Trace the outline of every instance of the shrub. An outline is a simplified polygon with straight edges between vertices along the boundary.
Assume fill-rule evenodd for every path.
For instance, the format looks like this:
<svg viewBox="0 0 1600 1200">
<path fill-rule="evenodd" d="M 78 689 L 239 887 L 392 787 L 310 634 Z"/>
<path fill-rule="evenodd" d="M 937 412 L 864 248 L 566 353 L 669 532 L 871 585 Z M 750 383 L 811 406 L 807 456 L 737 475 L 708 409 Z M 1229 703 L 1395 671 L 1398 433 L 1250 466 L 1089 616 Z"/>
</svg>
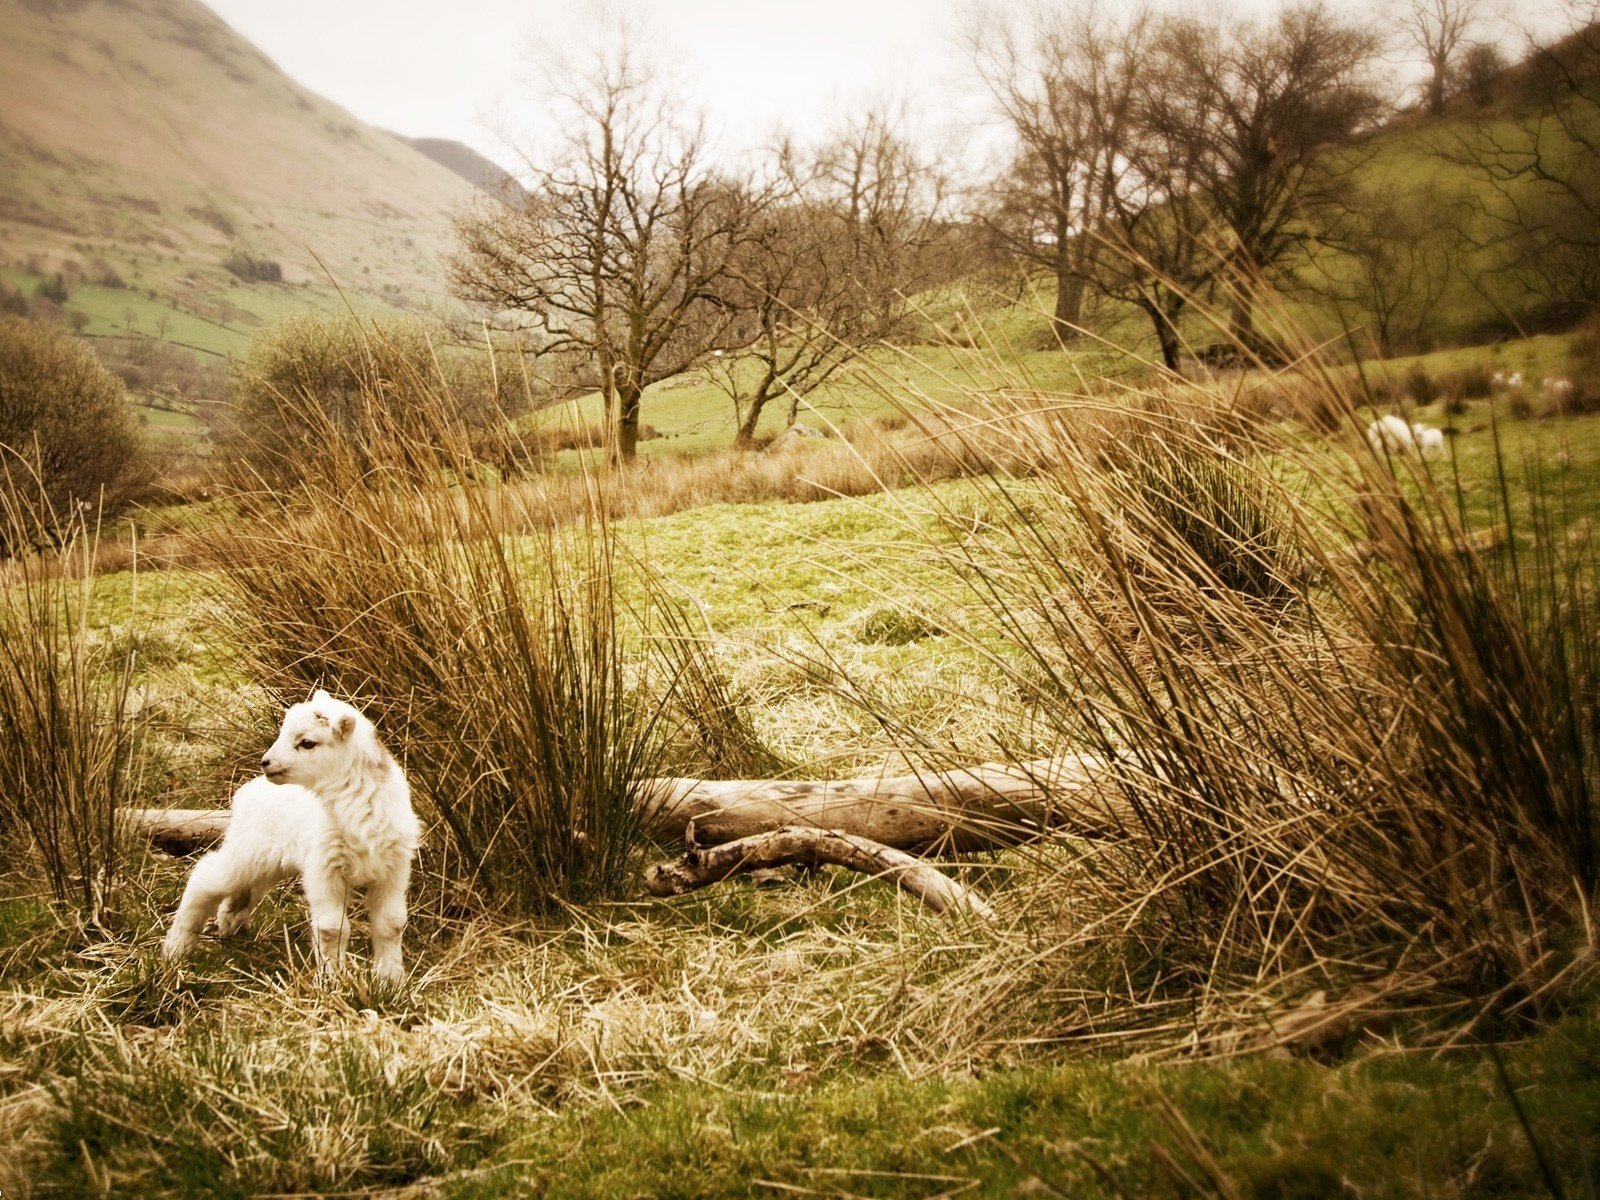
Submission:
<svg viewBox="0 0 1600 1200">
<path fill-rule="evenodd" d="M 224 268 L 241 280 L 247 282 L 282 282 L 282 265 L 275 261 L 257 258 L 242 250 L 236 250 L 225 259 L 222 264 Z"/>
<path fill-rule="evenodd" d="M 8 316 L 27 317 L 29 310 L 28 301 L 21 291 L 7 283 L 0 281 L 0 316 Z"/>
<path fill-rule="evenodd" d="M 1446 411 L 1457 416 L 1463 412 L 1468 401 L 1489 398 L 1493 392 L 1492 374 L 1488 366 L 1483 364 L 1473 364 L 1447 371 L 1438 376 L 1438 387 L 1444 398 Z"/>
<path fill-rule="evenodd" d="M 1406 396 L 1416 405 L 1425 405 L 1433 403 L 1440 395 L 1440 385 L 1422 365 L 1416 363 L 1408 371 L 1403 382 Z"/>
<path fill-rule="evenodd" d="M 368 325 L 353 317 L 306 314 L 285 319 L 257 337 L 234 367 L 228 408 L 220 418 L 219 441 L 241 484 L 255 483 L 282 489 L 318 475 L 334 452 L 327 434 L 338 435 L 337 452 L 365 453 L 368 470 L 378 463 L 374 448 L 424 436 L 439 422 L 458 422 L 470 429 L 493 428 L 506 414 L 491 373 L 479 355 L 458 353 L 438 344 L 434 328 L 419 320 L 402 318 Z"/>
<path fill-rule="evenodd" d="M 16 501 L 29 507 L 28 531 L 51 539 L 79 509 L 88 508 L 108 517 L 120 510 L 149 475 L 139 431 L 120 383 L 84 345 L 54 329 L 16 318 L 0 317 L 0 455 L 16 481 Z M 0 553 L 11 553 L 20 548 L 9 541 L 0 541 Z M 14 524 L 7 532 L 14 538 L 22 528 Z M 20 481 L 31 476 L 34 484 L 25 486 Z"/>
<path fill-rule="evenodd" d="M 35 288 L 36 295 L 58 306 L 66 305 L 69 297 L 69 290 L 63 274 L 59 272 L 49 278 L 41 281 Z"/>
<path fill-rule="evenodd" d="M 190 215 L 227 237 L 231 238 L 236 234 L 236 228 L 232 220 L 212 202 L 202 206 L 192 206 L 184 210 Z"/>
</svg>

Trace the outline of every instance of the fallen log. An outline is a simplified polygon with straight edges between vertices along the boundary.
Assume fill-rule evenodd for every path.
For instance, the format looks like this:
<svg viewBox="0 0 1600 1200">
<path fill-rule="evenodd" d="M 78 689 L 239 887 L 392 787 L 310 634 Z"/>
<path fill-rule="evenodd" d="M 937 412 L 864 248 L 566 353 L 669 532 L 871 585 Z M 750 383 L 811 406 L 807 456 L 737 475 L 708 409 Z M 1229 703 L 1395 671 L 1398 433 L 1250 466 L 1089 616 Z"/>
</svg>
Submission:
<svg viewBox="0 0 1600 1200">
<path fill-rule="evenodd" d="M 1019 764 L 986 764 L 976 767 L 892 777 L 870 777 L 829 781 L 660 779 L 653 781 L 646 825 L 655 836 L 681 841 L 691 821 L 700 845 L 722 844 L 792 825 L 842 832 L 897 849 L 919 852 L 959 852 L 1013 845 L 1033 840 L 1054 827 L 1092 835 L 1112 833 L 1127 826 L 1129 816 L 1107 761 L 1091 755 L 1074 755 Z"/>
<path fill-rule="evenodd" d="M 787 865 L 819 866 L 833 864 L 867 875 L 888 880 L 937 913 L 960 912 L 991 920 L 994 912 L 975 892 L 910 854 L 858 836 L 808 827 L 787 826 L 771 831 L 709 847 L 697 846 L 691 836 L 689 849 L 677 859 L 651 865 L 643 876 L 648 893 L 662 897 L 680 895 L 720 882 L 741 873 Z"/>
<path fill-rule="evenodd" d="M 229 809 L 161 809 L 138 808 L 125 810 L 122 815 L 126 827 L 143 835 L 157 848 L 176 855 L 188 854 L 220 842 L 226 832 L 231 813 Z"/>
<path fill-rule="evenodd" d="M 680 841 L 692 821 L 699 845 L 722 844 L 792 826 L 836 831 L 896 849 L 922 853 L 962 852 L 1021 844 L 1057 828 L 1088 835 L 1111 834 L 1129 826 L 1131 820 L 1106 761 L 1091 755 L 1075 755 L 1020 764 L 985 764 L 978 767 L 900 776 L 814 781 L 780 780 L 712 780 L 670 777 L 652 780 L 646 789 L 645 828 L 661 840 Z M 124 815 L 129 827 L 171 853 L 188 853 L 218 842 L 227 828 L 228 810 L 130 809 Z"/>
</svg>

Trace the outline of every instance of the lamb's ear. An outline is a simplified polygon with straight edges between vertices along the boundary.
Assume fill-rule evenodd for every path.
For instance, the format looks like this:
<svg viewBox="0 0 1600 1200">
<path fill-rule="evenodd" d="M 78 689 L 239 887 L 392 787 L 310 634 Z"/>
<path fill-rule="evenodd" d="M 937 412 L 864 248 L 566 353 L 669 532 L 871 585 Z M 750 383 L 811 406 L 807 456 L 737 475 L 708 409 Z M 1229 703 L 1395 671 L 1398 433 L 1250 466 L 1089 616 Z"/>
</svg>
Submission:
<svg viewBox="0 0 1600 1200">
<path fill-rule="evenodd" d="M 357 721 L 356 716 L 352 713 L 346 712 L 338 717 L 332 724 L 331 728 L 336 738 L 341 741 L 348 740 L 355 730 Z"/>
<path fill-rule="evenodd" d="M 326 702 L 332 700 L 327 690 L 319 689 L 314 692 L 312 699 L 312 703 Z"/>
</svg>

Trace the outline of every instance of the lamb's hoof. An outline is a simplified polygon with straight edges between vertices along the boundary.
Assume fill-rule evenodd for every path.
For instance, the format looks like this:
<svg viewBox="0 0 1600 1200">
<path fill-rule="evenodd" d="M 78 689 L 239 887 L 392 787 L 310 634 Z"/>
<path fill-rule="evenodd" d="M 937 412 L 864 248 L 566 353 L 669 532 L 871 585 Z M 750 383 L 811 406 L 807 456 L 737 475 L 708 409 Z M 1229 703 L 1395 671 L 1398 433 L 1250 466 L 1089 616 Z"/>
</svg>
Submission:
<svg viewBox="0 0 1600 1200">
<path fill-rule="evenodd" d="M 161 956 L 168 961 L 179 959 L 187 955 L 193 949 L 194 939 L 175 934 L 170 932 L 163 941 L 161 948 Z"/>
</svg>

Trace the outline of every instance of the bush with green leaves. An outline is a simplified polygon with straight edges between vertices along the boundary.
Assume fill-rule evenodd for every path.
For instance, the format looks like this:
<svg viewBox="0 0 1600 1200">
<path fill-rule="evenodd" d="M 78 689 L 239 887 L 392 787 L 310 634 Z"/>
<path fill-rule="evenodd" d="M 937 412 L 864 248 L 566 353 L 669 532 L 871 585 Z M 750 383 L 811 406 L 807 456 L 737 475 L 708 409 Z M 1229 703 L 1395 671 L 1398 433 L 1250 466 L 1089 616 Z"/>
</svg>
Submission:
<svg viewBox="0 0 1600 1200">
<path fill-rule="evenodd" d="M 368 322 L 349 315 L 307 314 L 288 317 L 258 336 L 234 367 L 229 403 L 218 434 L 225 460 L 241 485 L 282 490 L 320 475 L 330 453 L 328 429 L 338 432 L 342 453 L 352 451 L 365 457 L 367 469 L 378 465 L 377 446 L 396 442 L 392 436 L 377 437 L 378 429 L 424 437 L 437 420 L 471 430 L 496 427 L 508 416 L 512 394 L 500 388 L 490 364 L 481 356 L 449 345 L 442 329 L 415 318 Z"/>
<path fill-rule="evenodd" d="M 282 282 L 282 265 L 275 261 L 255 257 L 247 252 L 240 250 L 232 253 L 223 263 L 224 268 L 241 280 L 248 282 Z"/>
<path fill-rule="evenodd" d="M 50 544 L 77 514 L 87 512 L 109 517 L 122 509 L 149 476 L 143 440 L 121 383 L 80 341 L 47 326 L 13 317 L 0 317 L 0 474 L 10 478 L 9 493 L 29 511 L 25 527 L 35 544 Z M 22 526 L 10 525 L 8 537 L 0 530 L 0 555 L 28 548 L 14 544 Z"/>
</svg>

